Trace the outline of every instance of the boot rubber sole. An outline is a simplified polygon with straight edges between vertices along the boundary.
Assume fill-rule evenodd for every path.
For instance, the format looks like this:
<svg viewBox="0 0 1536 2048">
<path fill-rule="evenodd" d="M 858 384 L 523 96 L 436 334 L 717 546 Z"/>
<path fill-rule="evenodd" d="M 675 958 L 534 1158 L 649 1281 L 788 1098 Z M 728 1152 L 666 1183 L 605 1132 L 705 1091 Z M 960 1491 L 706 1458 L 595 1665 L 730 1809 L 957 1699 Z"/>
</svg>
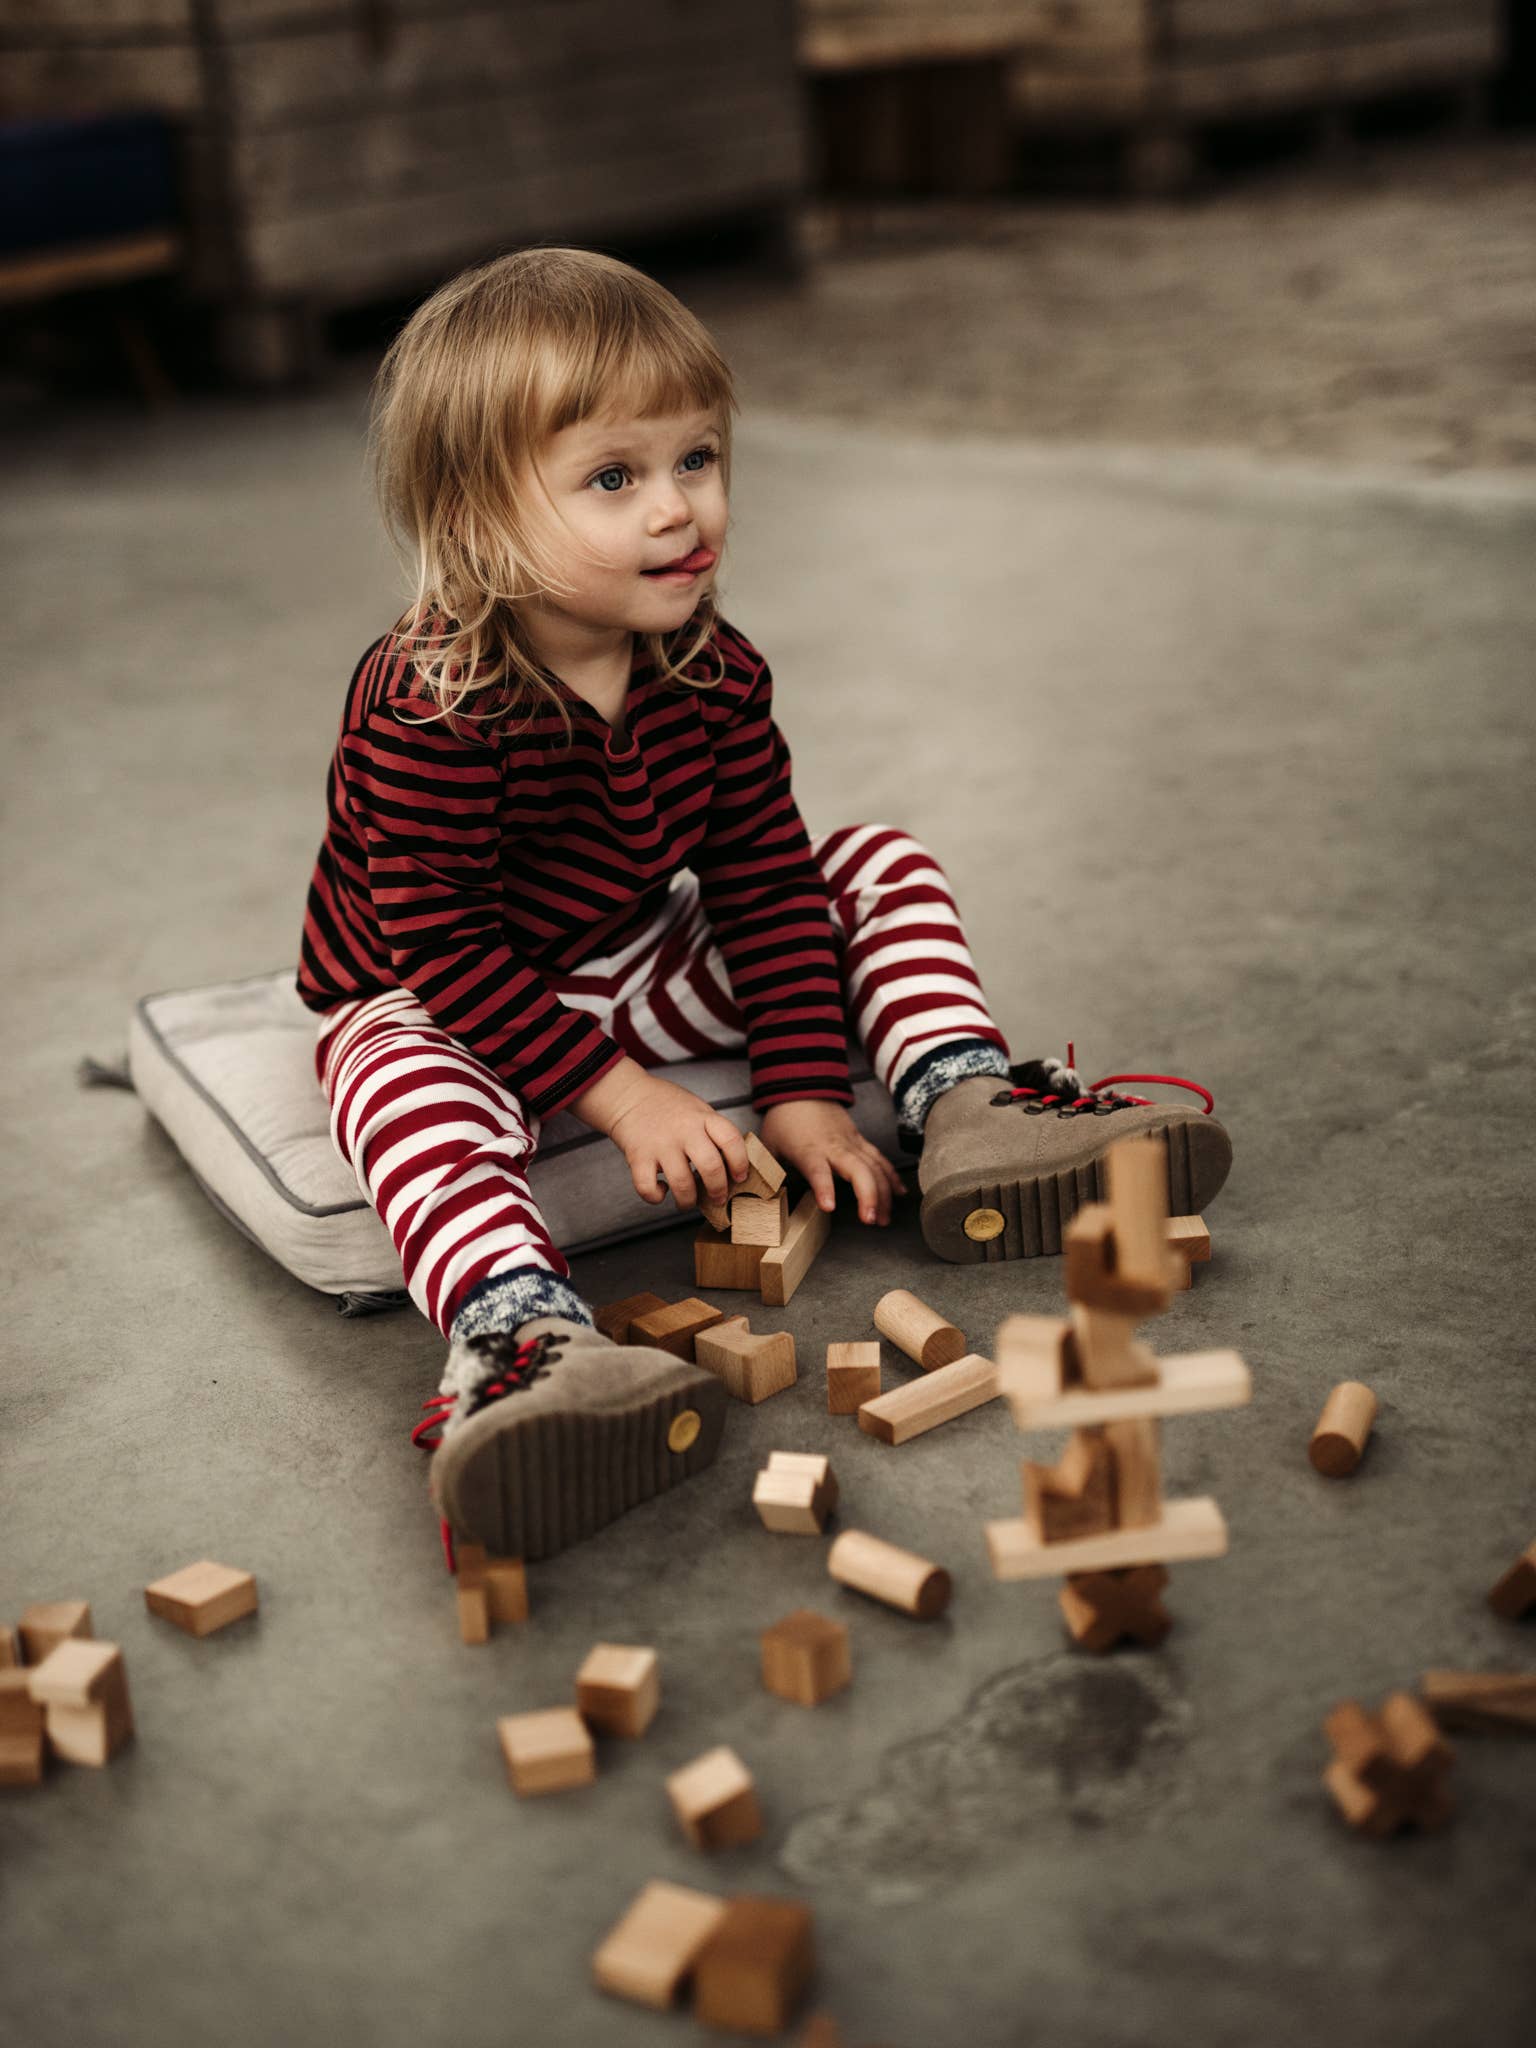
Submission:
<svg viewBox="0 0 1536 2048">
<path fill-rule="evenodd" d="M 971 1174 L 950 1174 L 925 1193 L 919 1217 L 926 1245 L 938 1256 L 954 1263 L 998 1262 L 1060 1253 L 1063 1229 L 1080 1207 L 1107 1197 L 1102 1153 L 1086 1163 L 1053 1173 L 988 1183 Z M 1167 1142 L 1169 1215 L 1200 1214 L 1224 1184 L 1231 1160 L 1231 1142 L 1223 1127 L 1197 1118 L 1171 1125 L 1159 1133 Z M 979 1211 L 991 1212 L 972 1226 L 993 1231 L 992 1236 L 972 1237 L 964 1224 Z"/>
<path fill-rule="evenodd" d="M 448 1437 L 434 1456 L 430 1490 L 440 1512 L 461 1538 L 480 1543 L 493 1555 L 539 1561 L 585 1539 L 631 1509 L 711 1465 L 723 1435 L 727 1394 L 722 1382 L 704 1369 L 685 1365 L 676 1384 L 622 1406 L 519 1409 L 516 1393 L 498 1402 Z"/>
</svg>

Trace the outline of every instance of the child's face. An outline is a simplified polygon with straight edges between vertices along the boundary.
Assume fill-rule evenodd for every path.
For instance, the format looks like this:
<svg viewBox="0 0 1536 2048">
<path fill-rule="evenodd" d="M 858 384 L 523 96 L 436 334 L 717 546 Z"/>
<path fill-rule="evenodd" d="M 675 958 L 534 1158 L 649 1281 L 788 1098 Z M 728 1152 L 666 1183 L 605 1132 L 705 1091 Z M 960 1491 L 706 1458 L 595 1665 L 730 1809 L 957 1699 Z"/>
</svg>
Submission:
<svg viewBox="0 0 1536 2048">
<path fill-rule="evenodd" d="M 534 490 L 531 515 L 568 591 L 540 594 L 531 607 L 535 619 L 600 629 L 665 633 L 686 623 L 712 579 L 728 523 L 727 499 L 719 464 L 721 437 L 718 415 L 706 411 L 644 419 L 610 413 L 575 423 L 550 437 L 537 462 L 554 509 Z M 690 555 L 698 559 L 690 572 L 657 574 L 663 566 Z"/>
</svg>

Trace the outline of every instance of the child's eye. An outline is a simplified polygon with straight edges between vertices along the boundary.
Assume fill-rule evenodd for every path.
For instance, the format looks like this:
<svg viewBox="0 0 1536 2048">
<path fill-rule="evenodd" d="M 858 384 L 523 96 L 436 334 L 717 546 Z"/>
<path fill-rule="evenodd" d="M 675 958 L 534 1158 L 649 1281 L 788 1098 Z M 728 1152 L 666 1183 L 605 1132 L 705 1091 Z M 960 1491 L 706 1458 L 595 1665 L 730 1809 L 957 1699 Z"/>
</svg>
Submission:
<svg viewBox="0 0 1536 2048">
<path fill-rule="evenodd" d="M 696 455 L 703 458 L 700 468 L 691 472 L 697 474 L 720 459 L 718 449 L 702 444 L 683 459 L 685 463 L 691 463 Z"/>
<path fill-rule="evenodd" d="M 619 465 L 613 465 L 597 473 L 589 482 L 597 484 L 606 491 L 610 488 L 603 480 L 607 478 L 618 478 L 620 483 L 612 488 L 622 488 L 622 483 L 626 473 L 625 469 Z"/>
<path fill-rule="evenodd" d="M 589 480 L 589 485 L 596 485 L 607 494 L 612 494 L 621 489 L 628 472 L 623 464 L 614 464 L 596 473 Z M 696 456 L 703 459 L 697 466 L 688 468 L 687 473 L 697 475 L 703 473 L 711 465 L 720 461 L 719 450 L 706 445 L 701 445 L 687 454 L 682 460 L 684 465 L 692 465 Z M 619 481 L 611 486 L 604 479 L 615 478 Z"/>
</svg>

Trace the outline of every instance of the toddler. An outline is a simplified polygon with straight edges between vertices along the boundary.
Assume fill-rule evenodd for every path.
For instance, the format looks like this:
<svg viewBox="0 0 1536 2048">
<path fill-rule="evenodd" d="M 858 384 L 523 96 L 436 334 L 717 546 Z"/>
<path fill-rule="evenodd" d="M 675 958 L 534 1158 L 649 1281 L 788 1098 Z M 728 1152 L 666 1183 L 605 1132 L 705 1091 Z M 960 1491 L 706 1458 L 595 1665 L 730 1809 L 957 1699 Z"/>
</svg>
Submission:
<svg viewBox="0 0 1536 2048">
<path fill-rule="evenodd" d="M 717 609 L 736 404 L 729 371 L 708 333 L 669 291 L 625 263 L 579 248 L 533 247 L 459 275 L 417 309 L 387 352 L 375 392 L 373 451 L 382 507 L 415 578 L 411 603 L 354 669 L 327 780 L 327 825 L 307 897 L 297 988 L 319 1020 L 316 1053 L 335 1143 L 390 1232 L 411 1298 L 449 1342 L 440 1390 L 416 1436 L 433 1448 L 429 1490 L 446 1524 L 496 1554 L 543 1558 L 711 1462 L 723 1430 L 724 1389 L 714 1375 L 662 1351 L 605 1339 L 531 1197 L 527 1174 L 544 1118 L 565 1108 L 620 1148 L 640 1200 L 696 1209 L 699 1183 L 719 1203 L 748 1172 L 742 1134 L 730 1118 L 652 1069 L 691 1057 L 745 1050 L 762 1140 L 830 1210 L 844 1181 L 865 1224 L 885 1225 L 906 1181 L 850 1117 L 849 1029 L 892 1097 L 903 1144 L 920 1165 L 925 1241 L 942 1258 L 1004 1258 L 1060 1249 L 1060 1223 L 1095 1186 L 1092 1161 L 1127 1127 L 1168 1132 L 1174 1205 L 1201 1208 L 1223 1179 L 1230 1148 L 1213 1118 L 1084 1088 L 1070 1068 L 1049 1060 L 1016 1066 L 986 1003 L 946 877 L 928 849 L 898 827 L 863 822 L 809 835 L 795 802 L 767 661 Z"/>
</svg>

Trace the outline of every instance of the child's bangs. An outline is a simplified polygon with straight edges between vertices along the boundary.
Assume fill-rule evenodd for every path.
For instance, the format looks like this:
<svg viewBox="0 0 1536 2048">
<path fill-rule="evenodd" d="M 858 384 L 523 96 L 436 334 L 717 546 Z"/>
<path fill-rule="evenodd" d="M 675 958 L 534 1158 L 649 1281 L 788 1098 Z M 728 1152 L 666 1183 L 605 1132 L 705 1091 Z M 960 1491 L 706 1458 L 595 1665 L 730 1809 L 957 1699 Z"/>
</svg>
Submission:
<svg viewBox="0 0 1536 2048">
<path fill-rule="evenodd" d="M 550 396 L 549 432 L 602 415 L 643 419 L 684 414 L 706 409 L 719 411 L 725 428 L 734 398 L 728 371 L 712 346 L 683 330 L 657 334 L 642 329 L 627 336 L 612 336 L 587 360 L 567 363 Z"/>
</svg>

